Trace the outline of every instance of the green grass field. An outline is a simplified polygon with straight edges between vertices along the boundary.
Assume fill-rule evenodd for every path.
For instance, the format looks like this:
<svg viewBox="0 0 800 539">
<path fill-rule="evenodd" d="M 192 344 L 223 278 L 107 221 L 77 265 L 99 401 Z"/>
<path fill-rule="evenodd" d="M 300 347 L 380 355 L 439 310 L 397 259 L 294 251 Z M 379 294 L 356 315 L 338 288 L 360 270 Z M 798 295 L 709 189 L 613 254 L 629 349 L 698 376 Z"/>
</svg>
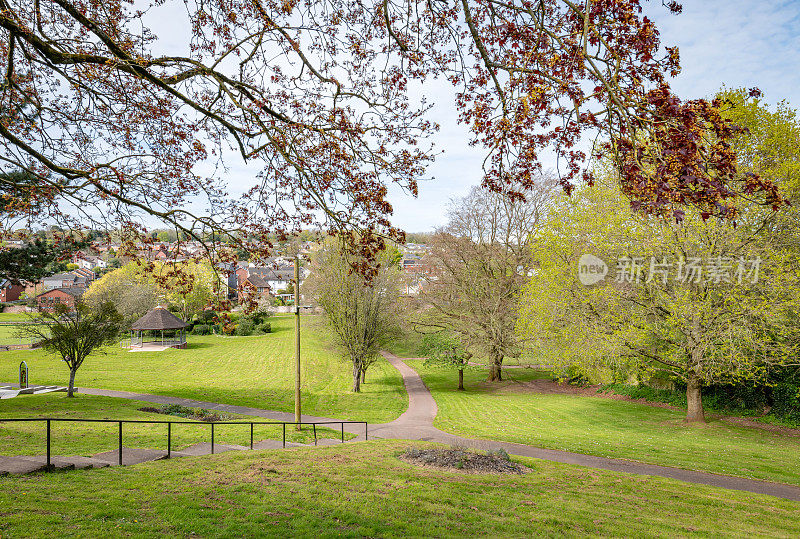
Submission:
<svg viewBox="0 0 800 539">
<path fill-rule="evenodd" d="M 189 336 L 189 348 L 184 350 L 173 349 L 162 352 L 131 352 L 120 347 L 108 347 L 108 354 L 90 356 L 77 373 L 76 386 L 133 391 L 165 395 L 290 412 L 294 410 L 293 389 L 294 336 L 292 317 L 272 318 L 273 333 L 261 336 L 243 337 Z M 379 422 L 390 421 L 405 411 L 408 401 L 399 373 L 383 359 L 370 368 L 360 394 L 351 392 L 350 367 L 334 349 L 329 331 L 320 316 L 304 316 L 302 326 L 302 385 L 303 413 L 345 419 Z M 0 381 L 11 382 L 17 380 L 19 362 L 25 360 L 29 366 L 30 382 L 34 384 L 66 384 L 69 372 L 61 361 L 39 350 L 0 351 Z M 4 415 L 7 400 L 1 400 L 0 416 Z"/>
<path fill-rule="evenodd" d="M 31 339 L 27 337 L 20 337 L 17 333 L 21 325 L 31 320 L 30 315 L 22 313 L 0 313 L 0 322 L 12 322 L 16 325 L 0 325 L 0 345 L 9 344 L 13 344 L 28 343 Z"/>
<path fill-rule="evenodd" d="M 27 313 L 0 313 L 0 322 L 19 322 L 26 321 L 31 319 L 31 315 Z"/>
<path fill-rule="evenodd" d="M 227 453 L 208 457 L 176 459 L 127 467 L 0 478 L 0 503 L 5 518 L 0 519 L 0 535 L 11 537 L 34 537 L 46 533 L 80 537 L 157 536 L 244 537 L 250 536 L 437 537 L 493 536 L 509 537 L 598 535 L 603 536 L 797 536 L 800 532 L 797 503 L 759 495 L 686 484 L 666 479 L 625 475 L 528 459 L 514 459 L 533 468 L 525 475 L 470 474 L 418 467 L 397 458 L 411 442 L 374 441 L 333 447 Z"/>
<path fill-rule="evenodd" d="M 36 417 L 127 420 L 192 421 L 184 418 L 137 410 L 142 407 L 159 407 L 148 402 L 80 394 L 74 398 L 67 398 L 65 393 L 51 393 L 42 395 L 19 397 L 2 401 L 2 418 L 23 418 Z M 51 426 L 52 451 L 54 455 L 79 455 L 86 456 L 118 448 L 118 424 L 67 422 L 53 422 Z M 0 455 L 40 455 L 45 453 L 45 423 L 0 422 Z M 123 424 L 124 447 L 167 449 L 166 425 L 146 424 Z M 207 423 L 195 421 L 190 425 L 172 425 L 172 449 L 178 450 L 195 443 L 210 441 L 210 427 Z M 250 439 L 250 425 L 216 425 L 215 430 L 215 442 L 248 446 Z M 260 425 L 254 427 L 254 440 L 282 440 L 282 427 L 278 425 Z M 288 442 L 313 443 L 313 433 L 310 426 L 299 432 L 290 427 L 286 430 Z M 340 438 L 340 431 L 324 427 L 317 427 L 317 438 Z M 260 418 L 226 413 L 229 421 L 267 421 Z M 346 440 L 355 436 L 345 433 Z"/>
<path fill-rule="evenodd" d="M 423 361 L 411 361 L 410 365 L 419 372 L 437 402 L 439 412 L 434 425 L 445 431 L 471 437 L 501 440 L 601 456 L 628 459 L 650 463 L 788 483 L 800 485 L 800 438 L 774 434 L 760 429 L 735 426 L 714 419 L 705 426 L 692 426 L 682 423 L 685 412 L 597 397 L 520 392 L 518 382 L 542 376 L 540 372 L 523 369 L 506 371 L 507 380 L 498 384 L 485 383 L 485 371 L 472 370 L 465 373 L 466 391 L 456 391 L 455 372 L 423 366 Z"/>
</svg>

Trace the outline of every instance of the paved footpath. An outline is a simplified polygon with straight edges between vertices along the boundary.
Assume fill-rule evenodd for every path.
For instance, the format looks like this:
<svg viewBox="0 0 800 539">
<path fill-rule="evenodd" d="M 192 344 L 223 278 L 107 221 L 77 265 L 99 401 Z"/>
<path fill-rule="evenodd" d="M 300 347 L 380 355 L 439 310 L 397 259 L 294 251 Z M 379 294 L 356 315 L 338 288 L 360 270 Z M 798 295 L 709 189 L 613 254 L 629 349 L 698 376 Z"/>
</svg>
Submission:
<svg viewBox="0 0 800 539">
<path fill-rule="evenodd" d="M 369 438 L 401 439 L 431 441 L 485 450 L 502 448 L 510 454 L 587 467 L 625 473 L 663 477 L 686 482 L 687 491 L 691 488 L 690 484 L 702 484 L 717 487 L 763 494 L 800 502 L 800 487 L 784 484 L 648 464 L 621 459 L 615 459 L 541 448 L 508 442 L 472 439 L 446 433 L 432 426 L 438 410 L 435 401 L 419 375 L 400 358 L 388 352 L 381 353 L 401 374 L 409 397 L 409 407 L 400 417 L 389 423 L 369 425 Z M 270 420 L 294 422 L 294 414 L 239 406 L 165 396 L 119 391 L 81 388 L 80 392 L 87 394 L 131 399 L 160 404 L 177 404 L 265 418 Z M 346 425 L 344 430 L 356 435 L 355 441 L 364 440 L 363 425 Z M 303 415 L 303 421 L 336 422 L 337 419 Z"/>
</svg>

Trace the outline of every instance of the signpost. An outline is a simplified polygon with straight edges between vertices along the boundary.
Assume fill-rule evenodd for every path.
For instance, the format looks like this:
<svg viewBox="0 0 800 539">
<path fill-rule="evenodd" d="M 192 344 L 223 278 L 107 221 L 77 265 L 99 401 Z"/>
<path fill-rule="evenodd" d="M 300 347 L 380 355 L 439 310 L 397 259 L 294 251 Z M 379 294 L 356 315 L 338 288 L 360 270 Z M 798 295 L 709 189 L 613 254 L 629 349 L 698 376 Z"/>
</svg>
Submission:
<svg viewBox="0 0 800 539">
<path fill-rule="evenodd" d="M 28 388 L 29 383 L 28 368 L 26 361 L 21 361 L 19 368 L 19 388 L 24 389 Z"/>
</svg>

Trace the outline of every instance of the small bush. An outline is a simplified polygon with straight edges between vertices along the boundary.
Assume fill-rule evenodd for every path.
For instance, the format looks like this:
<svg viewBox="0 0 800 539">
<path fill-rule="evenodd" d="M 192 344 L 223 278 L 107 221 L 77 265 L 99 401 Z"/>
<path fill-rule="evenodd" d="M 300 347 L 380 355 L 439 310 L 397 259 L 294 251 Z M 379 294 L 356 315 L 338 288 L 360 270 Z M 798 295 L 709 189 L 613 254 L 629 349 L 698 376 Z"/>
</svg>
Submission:
<svg viewBox="0 0 800 539">
<path fill-rule="evenodd" d="M 571 365 L 555 376 L 556 381 L 561 382 L 565 382 L 571 385 L 584 386 L 590 383 L 588 379 L 579 367 L 575 365 Z"/>
<path fill-rule="evenodd" d="M 772 396 L 773 404 L 772 411 L 776 416 L 798 422 L 800 422 L 800 387 L 794 384 L 788 383 L 782 383 L 776 385 L 772 390 Z"/>
<path fill-rule="evenodd" d="M 204 324 L 197 324 L 192 328 L 191 333 L 195 335 L 208 335 L 212 333 L 212 329 L 211 326 Z"/>
<path fill-rule="evenodd" d="M 218 312 L 211 310 L 206 310 L 208 311 L 203 311 L 198 314 L 197 320 L 207 325 L 211 325 L 215 320 L 218 316 Z"/>
<path fill-rule="evenodd" d="M 254 328 L 253 323 L 248 320 L 246 320 L 237 325 L 234 334 L 240 336 L 249 336 L 253 334 Z"/>
<path fill-rule="evenodd" d="M 498 448 L 498 449 L 486 451 L 488 456 L 496 458 L 507 461 L 510 461 L 510 457 L 508 453 L 502 448 Z"/>
</svg>

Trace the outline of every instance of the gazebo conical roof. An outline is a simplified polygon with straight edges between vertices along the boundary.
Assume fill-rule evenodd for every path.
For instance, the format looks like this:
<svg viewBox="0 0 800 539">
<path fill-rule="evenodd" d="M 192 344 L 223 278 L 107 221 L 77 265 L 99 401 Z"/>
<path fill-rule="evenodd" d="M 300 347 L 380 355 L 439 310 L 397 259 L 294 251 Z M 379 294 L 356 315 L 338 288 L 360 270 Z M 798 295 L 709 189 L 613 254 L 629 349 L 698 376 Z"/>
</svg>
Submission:
<svg viewBox="0 0 800 539">
<path fill-rule="evenodd" d="M 132 325 L 131 329 L 137 331 L 162 330 L 171 330 L 182 329 L 188 326 L 188 324 L 170 312 L 164 306 L 158 306 L 152 309 Z"/>
</svg>

